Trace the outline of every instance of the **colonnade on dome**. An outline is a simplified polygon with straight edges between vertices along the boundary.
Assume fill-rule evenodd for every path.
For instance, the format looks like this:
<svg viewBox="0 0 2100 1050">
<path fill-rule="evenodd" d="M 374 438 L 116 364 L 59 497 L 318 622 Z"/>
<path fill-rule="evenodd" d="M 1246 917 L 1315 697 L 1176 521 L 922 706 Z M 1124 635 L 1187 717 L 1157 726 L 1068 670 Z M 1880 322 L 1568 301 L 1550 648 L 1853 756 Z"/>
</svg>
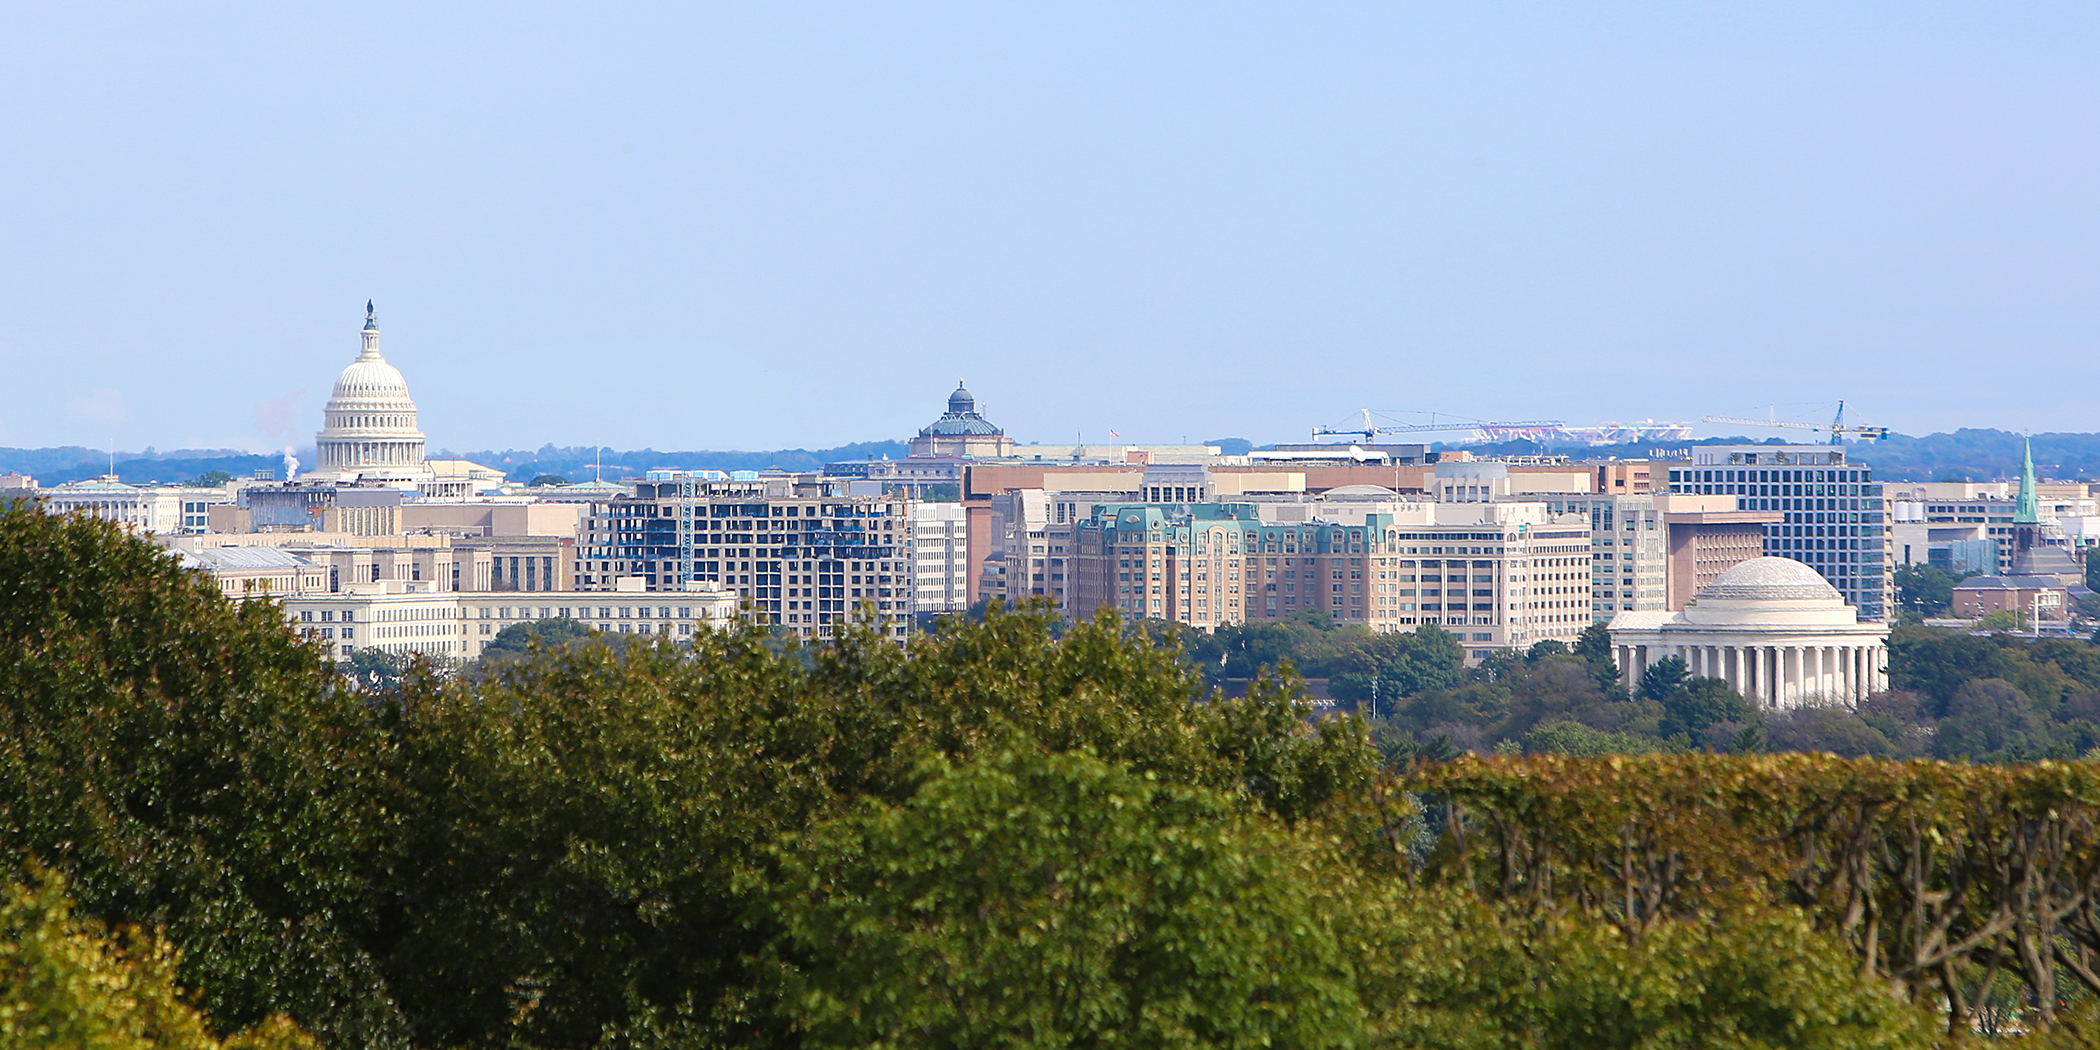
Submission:
<svg viewBox="0 0 2100 1050">
<path fill-rule="evenodd" d="M 1636 682 L 1653 662 L 1672 656 L 1682 659 L 1691 675 L 1721 679 L 1739 693 L 1768 707 L 1781 708 L 1821 702 L 1855 704 L 1886 688 L 1887 649 L 1882 639 L 1853 637 L 1780 639 L 1678 636 L 1643 638 L 1639 632 L 1613 633 L 1615 660 L 1629 684 Z"/>
<path fill-rule="evenodd" d="M 340 374 L 324 412 L 324 427 L 316 436 L 317 470 L 347 477 L 376 472 L 393 477 L 412 477 L 427 470 L 425 437 L 417 425 L 417 409 L 401 373 L 380 354 L 377 321 L 368 303 L 367 321 L 361 335 L 361 354 Z"/>
</svg>

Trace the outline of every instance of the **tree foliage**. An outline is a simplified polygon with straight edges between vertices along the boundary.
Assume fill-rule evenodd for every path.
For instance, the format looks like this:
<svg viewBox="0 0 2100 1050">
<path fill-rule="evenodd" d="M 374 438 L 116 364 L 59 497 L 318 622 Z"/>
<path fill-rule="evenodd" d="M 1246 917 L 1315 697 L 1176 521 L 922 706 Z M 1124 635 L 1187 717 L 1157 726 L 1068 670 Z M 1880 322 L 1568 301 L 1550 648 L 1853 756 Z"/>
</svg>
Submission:
<svg viewBox="0 0 2100 1050">
<path fill-rule="evenodd" d="M 0 1046 L 37 1050 L 313 1050 L 313 1041 L 280 1014 L 222 1041 L 216 1037 L 209 1019 L 184 996 L 176 980 L 178 952 L 162 938 L 133 928 L 112 933 L 96 921 L 76 915 L 61 877 L 44 871 L 26 881 L 0 885 Z"/>
<path fill-rule="evenodd" d="M 1657 696 L 1627 695 L 1598 636 L 1464 665 L 1454 639 L 1438 629 L 1366 640 L 1307 618 L 1217 641 L 1102 618 L 1068 625 L 1042 605 L 956 618 L 902 646 L 866 630 L 810 647 L 748 627 L 699 634 L 688 646 L 581 635 L 453 679 L 412 673 L 380 693 L 356 689 L 265 600 L 237 605 L 145 543 L 103 522 L 0 510 L 0 843 L 63 873 L 85 920 L 159 932 L 169 950 L 121 958 L 181 984 L 227 1029 L 298 1022 L 328 1046 L 474 1048 L 1191 1045 L 1462 1047 L 1905 1047 L 1930 1045 L 1923 1014 L 1943 1033 L 2024 1029 L 2060 1042 L 2100 992 L 2099 771 L 2085 762 L 1990 765 L 1662 752 L 1741 749 L 1742 698 L 1680 673 Z M 1973 758 L 2063 752 L 2100 714 L 2087 646 L 1919 634 L 1902 639 L 1912 691 L 1881 695 L 1834 720 L 1773 719 L 1770 733 L 1906 754 L 1973 737 Z M 1377 736 L 1354 715 L 1315 717 L 1289 675 L 1257 676 L 1239 699 L 1208 689 L 1206 663 L 1294 662 L 1301 643 L 1395 700 Z M 1531 757 L 1486 760 L 1455 753 L 1497 745 Z M 120 1029 L 130 1006 L 90 1007 Z"/>
<path fill-rule="evenodd" d="M 382 748 L 379 726 L 315 646 L 296 637 L 273 602 L 230 602 L 211 581 L 181 569 L 171 556 L 109 522 L 13 507 L 0 515 L 0 843 L 60 868 L 83 910 L 112 925 L 162 929 L 182 951 L 182 983 L 204 989 L 203 1007 L 223 1024 L 239 1028 L 287 1012 L 324 1036 L 353 1033 L 368 1046 L 403 1045 L 405 1035 L 362 939 L 370 928 L 371 865 L 393 823 L 371 760 Z"/>
<path fill-rule="evenodd" d="M 1304 844 L 1236 807 L 1229 795 L 1163 783 L 1082 753 L 1051 754 L 1023 741 L 985 751 L 957 766 L 937 759 L 921 789 L 904 804 L 868 803 L 787 840 L 775 895 L 787 1002 L 810 1047 L 916 1046 L 1025 1047 L 1120 1045 L 1163 1047 L 1334 1047 L 1354 1044 L 1360 1007 L 1339 947 L 1343 935 L 1312 871 L 1320 866 Z"/>
</svg>

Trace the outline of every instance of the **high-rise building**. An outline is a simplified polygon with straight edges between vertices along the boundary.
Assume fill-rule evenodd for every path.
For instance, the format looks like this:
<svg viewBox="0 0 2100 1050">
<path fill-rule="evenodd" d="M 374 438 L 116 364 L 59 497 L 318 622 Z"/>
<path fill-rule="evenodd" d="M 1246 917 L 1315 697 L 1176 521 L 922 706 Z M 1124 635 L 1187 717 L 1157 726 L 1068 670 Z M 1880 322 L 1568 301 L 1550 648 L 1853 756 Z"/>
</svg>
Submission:
<svg viewBox="0 0 2100 1050">
<path fill-rule="evenodd" d="M 593 502 L 577 546 L 573 574 L 579 588 L 617 588 L 625 579 L 650 592 L 720 587 L 735 590 L 756 622 L 781 625 L 804 637 L 829 637 L 839 625 L 882 619 L 887 632 L 901 638 L 908 633 L 914 611 L 912 545 L 914 499 L 877 495 L 853 495 L 850 483 L 814 475 L 773 475 L 720 481 L 718 472 L 654 471 L 635 485 L 635 494 Z"/>
<path fill-rule="evenodd" d="M 1714 445 L 1693 447 L 1693 463 L 1669 471 L 1670 492 L 1737 496 L 1743 509 L 1780 512 L 1782 520 L 1765 526 L 1764 554 L 1796 560 L 1816 569 L 1855 608 L 1863 621 L 1887 620 L 1894 591 L 1890 516 L 1885 512 L 1882 484 L 1874 480 L 1869 465 L 1851 460 L 1844 446 Z"/>
</svg>

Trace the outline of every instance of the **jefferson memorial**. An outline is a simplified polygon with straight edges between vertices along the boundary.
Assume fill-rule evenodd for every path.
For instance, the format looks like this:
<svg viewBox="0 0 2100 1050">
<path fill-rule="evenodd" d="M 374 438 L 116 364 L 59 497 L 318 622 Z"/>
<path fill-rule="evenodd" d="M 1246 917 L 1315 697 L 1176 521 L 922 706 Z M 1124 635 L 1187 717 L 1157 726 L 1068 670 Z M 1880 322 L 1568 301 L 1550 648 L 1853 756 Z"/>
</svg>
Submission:
<svg viewBox="0 0 2100 1050">
<path fill-rule="evenodd" d="M 1723 679 L 1737 692 L 1770 709 L 1834 702 L 1854 704 L 1886 688 L 1887 625 L 1859 622 L 1857 612 L 1822 575 L 1801 562 L 1775 557 L 1757 557 L 1726 569 L 1680 611 L 1632 611 L 1620 613 L 1608 627 L 1619 669 L 1630 684 L 1652 663 L 1673 655 L 1683 659 L 1692 675 Z"/>
</svg>

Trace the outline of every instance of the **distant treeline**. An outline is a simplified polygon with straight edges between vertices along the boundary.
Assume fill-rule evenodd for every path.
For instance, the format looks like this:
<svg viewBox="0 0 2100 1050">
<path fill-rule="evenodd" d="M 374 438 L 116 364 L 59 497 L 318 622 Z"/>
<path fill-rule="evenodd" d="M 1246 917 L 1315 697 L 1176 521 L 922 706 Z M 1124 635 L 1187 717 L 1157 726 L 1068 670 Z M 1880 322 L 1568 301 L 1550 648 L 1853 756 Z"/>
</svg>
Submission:
<svg viewBox="0 0 2100 1050">
<path fill-rule="evenodd" d="M 259 469 L 281 469 L 282 453 L 252 454 L 233 449 L 180 449 L 161 452 L 150 447 L 141 452 L 117 451 L 114 472 L 126 484 L 179 483 L 218 469 L 234 476 L 247 476 Z M 0 448 L 0 473 L 14 472 L 35 477 L 40 484 L 51 485 L 100 477 L 111 472 L 111 453 L 75 445 L 46 448 Z M 300 452 L 303 462 L 312 464 L 312 450 Z"/>
<path fill-rule="evenodd" d="M 803 471 L 820 469 L 824 464 L 843 460 L 907 456 L 909 447 L 902 441 L 873 441 L 815 450 L 741 451 L 690 451 L 624 450 L 546 445 L 537 450 L 434 451 L 432 458 L 460 458 L 503 469 L 510 481 L 529 481 L 541 475 L 556 475 L 575 482 L 594 478 L 602 459 L 604 477 L 615 480 L 653 469 L 782 470 Z M 126 483 L 179 483 L 218 469 L 236 477 L 246 477 L 260 469 L 281 470 L 282 454 L 250 454 L 231 449 L 155 451 L 150 448 L 143 452 L 117 452 L 114 472 Z M 0 448 L 0 473 L 11 471 L 34 476 L 40 484 L 50 485 L 99 477 L 110 473 L 110 453 L 78 446 L 33 449 Z M 309 448 L 297 453 L 306 468 L 314 466 L 315 452 Z"/>
<path fill-rule="evenodd" d="M 536 450 L 506 450 L 441 454 L 503 469 L 511 481 L 529 481 L 544 474 L 562 477 L 572 482 L 591 480 L 601 471 L 606 479 L 615 480 L 655 469 L 762 470 L 772 468 L 790 471 L 815 471 L 827 463 L 868 458 L 904 458 L 909 448 L 903 441 L 887 440 L 853 443 L 832 448 L 813 450 L 798 449 L 767 451 L 660 451 L 652 449 L 626 450 L 592 447 L 559 447 L 548 444 Z"/>
<path fill-rule="evenodd" d="M 1851 457 L 1872 465 L 1877 478 L 1887 481 L 1988 481 L 2017 479 L 2021 469 L 2023 436 L 2012 431 L 1965 428 L 1949 433 L 1936 433 L 1920 437 L 1896 434 L 1883 441 L 1847 443 Z M 1517 441 L 1468 445 L 1437 443 L 1434 449 L 1465 449 L 1477 455 L 1567 455 L 1578 459 L 1651 457 L 1658 449 L 1683 450 L 1695 445 L 1818 442 L 1825 436 L 1803 432 L 1785 437 L 1726 437 L 1674 442 L 1650 441 L 1604 446 Z M 2047 479 L 2100 479 L 2100 433 L 2044 433 L 2032 435 L 2037 472 Z"/>
<path fill-rule="evenodd" d="M 686 451 L 624 450 L 545 445 L 536 450 L 439 451 L 432 456 L 466 459 L 500 468 L 515 482 L 550 474 L 578 482 L 595 477 L 601 461 L 604 478 L 617 479 L 652 469 L 782 470 L 805 471 L 843 460 L 906 456 L 909 448 L 902 440 L 856 442 L 827 449 Z M 1886 481 L 1991 480 L 2017 479 L 2021 465 L 2022 435 L 2005 430 L 1965 429 L 1919 437 L 1896 434 L 1883 441 L 1848 444 L 1852 456 L 1873 466 L 1878 477 Z M 125 483 L 179 482 L 216 469 L 239 477 L 281 465 L 281 454 L 253 455 L 230 449 L 153 451 L 117 453 L 116 472 Z M 1645 458 L 1660 450 L 1682 450 L 1699 445 L 1812 441 L 1817 436 L 1805 433 L 1783 438 L 1725 437 L 1686 442 L 1645 442 L 1603 446 L 1518 441 L 1470 445 L 1437 443 L 1436 449 L 1465 449 L 1477 455 L 1567 455 L 1578 459 Z M 11 471 L 34 475 L 46 485 L 97 477 L 109 472 L 109 452 L 77 446 L 32 449 L 0 447 L 0 473 Z M 2032 435 L 2038 472 L 2045 478 L 2100 479 L 2100 433 L 2049 433 Z M 1230 454 L 1251 447 L 1244 439 L 1212 439 Z M 313 449 L 299 451 L 303 464 L 313 464 Z"/>
</svg>

